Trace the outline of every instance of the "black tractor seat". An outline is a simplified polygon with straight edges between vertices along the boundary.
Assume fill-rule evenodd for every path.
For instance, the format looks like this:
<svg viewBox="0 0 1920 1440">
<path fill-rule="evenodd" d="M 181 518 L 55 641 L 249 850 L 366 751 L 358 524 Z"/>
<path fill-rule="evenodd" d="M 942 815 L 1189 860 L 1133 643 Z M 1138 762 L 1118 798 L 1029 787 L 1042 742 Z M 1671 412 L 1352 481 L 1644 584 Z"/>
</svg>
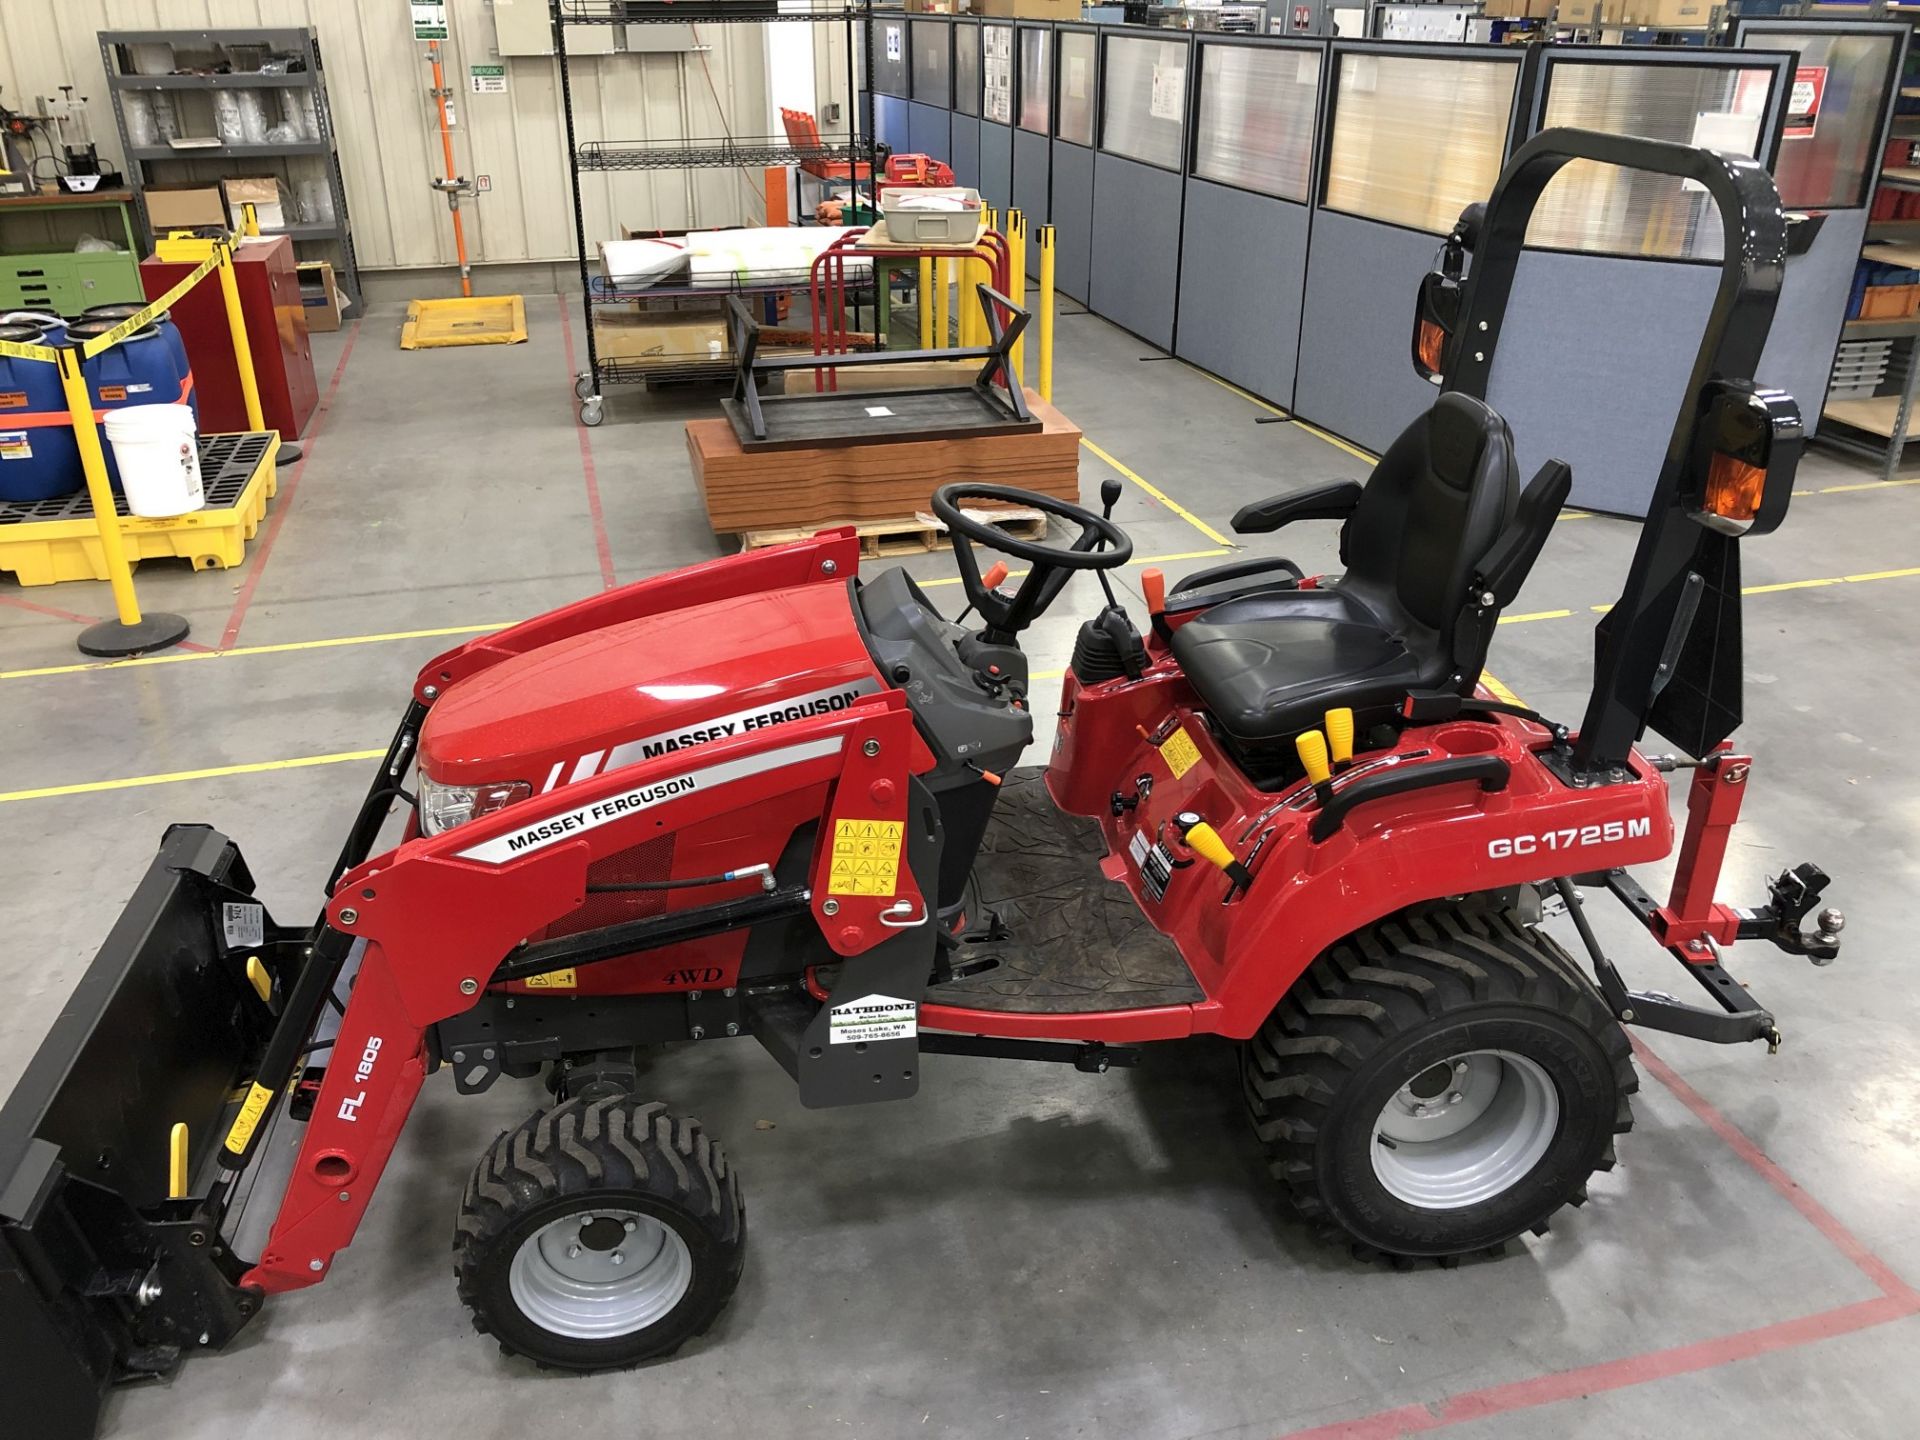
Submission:
<svg viewBox="0 0 1920 1440">
<path fill-rule="evenodd" d="M 1253 746 L 1285 741 L 1320 722 L 1327 708 L 1349 706 L 1362 718 L 1393 709 L 1410 690 L 1470 693 L 1479 678 L 1497 614 L 1518 591 L 1570 489 L 1571 471 L 1563 462 L 1550 461 L 1520 496 L 1512 437 L 1504 420 L 1484 402 L 1449 391 L 1406 429 L 1381 458 L 1364 487 L 1349 481 L 1246 506 L 1233 520 L 1236 533 L 1266 533 L 1299 518 L 1344 518 L 1340 552 L 1347 569 L 1338 581 L 1314 590 L 1270 582 L 1213 603 L 1171 633 L 1172 652 L 1217 725 L 1232 739 Z"/>
</svg>

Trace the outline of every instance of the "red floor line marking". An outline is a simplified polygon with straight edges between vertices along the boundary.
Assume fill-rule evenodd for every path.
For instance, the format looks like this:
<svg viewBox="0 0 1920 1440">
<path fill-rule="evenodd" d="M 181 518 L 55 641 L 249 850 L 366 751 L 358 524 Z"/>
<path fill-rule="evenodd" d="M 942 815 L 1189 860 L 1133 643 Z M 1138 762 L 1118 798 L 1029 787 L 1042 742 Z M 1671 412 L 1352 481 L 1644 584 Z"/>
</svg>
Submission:
<svg viewBox="0 0 1920 1440">
<path fill-rule="evenodd" d="M 1589 1396 L 1710 1369 L 1871 1328 L 1920 1313 L 1920 1297 L 1883 1296 L 1729 1335 L 1456 1395 L 1433 1406 L 1415 1404 L 1288 1434 L 1282 1440 L 1390 1440 L 1518 1410 Z"/>
<path fill-rule="evenodd" d="M 286 482 L 280 488 L 257 553 L 238 594 L 218 647 L 221 651 L 233 647 L 275 542 L 291 508 L 297 487 L 329 415 L 361 326 L 361 318 L 355 317 L 335 369 L 306 436 L 301 440 L 302 452 Z"/>
<path fill-rule="evenodd" d="M 617 582 L 587 427 L 576 424 L 576 429 L 589 508 L 604 589 L 616 588 Z M 571 386 L 577 374 L 568 296 L 558 295 L 568 379 Z"/>
<path fill-rule="evenodd" d="M 84 626 L 90 626 L 99 622 L 99 617 L 85 615 L 11 596 L 0 596 L 0 602 L 22 609 L 60 619 Z M 211 647 L 189 640 L 176 641 L 177 648 L 199 652 L 207 652 Z"/>
<path fill-rule="evenodd" d="M 1636 1036 L 1630 1037 L 1639 1062 L 1653 1076 L 1884 1293 L 1880 1297 L 1729 1335 L 1463 1393 L 1429 1405 L 1413 1404 L 1287 1434 L 1280 1440 L 1391 1440 L 1469 1421 L 1701 1371 L 1851 1333 L 1920 1314 L 1920 1295 L 1798 1184 L 1749 1137 Z"/>
<path fill-rule="evenodd" d="M 1762 1149 L 1636 1036 L 1632 1042 L 1642 1065 L 1811 1224 L 1890 1298 L 1909 1301 L 1920 1301 L 1920 1295 L 1781 1168 Z"/>
<path fill-rule="evenodd" d="M 92 617 L 12 596 L 0 596 L 0 602 L 25 610 L 83 625 L 97 624 L 97 617 Z"/>
</svg>

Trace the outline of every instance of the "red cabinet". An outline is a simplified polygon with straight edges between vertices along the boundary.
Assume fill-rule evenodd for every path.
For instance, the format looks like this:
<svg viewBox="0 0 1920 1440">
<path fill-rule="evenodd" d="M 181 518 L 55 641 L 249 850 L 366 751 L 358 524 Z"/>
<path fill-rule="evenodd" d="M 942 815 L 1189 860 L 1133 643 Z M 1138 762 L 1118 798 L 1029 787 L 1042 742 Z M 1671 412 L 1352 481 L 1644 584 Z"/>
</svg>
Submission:
<svg viewBox="0 0 1920 1440">
<path fill-rule="evenodd" d="M 316 407 L 318 395 L 291 240 L 282 236 L 248 241 L 236 247 L 234 269 L 266 425 L 295 440 Z M 193 370 L 202 433 L 248 430 L 248 422 L 218 276 L 210 274 L 170 311 L 181 332 Z M 194 264 L 148 258 L 140 264 L 142 283 L 149 300 L 163 294 L 195 269 Z"/>
</svg>

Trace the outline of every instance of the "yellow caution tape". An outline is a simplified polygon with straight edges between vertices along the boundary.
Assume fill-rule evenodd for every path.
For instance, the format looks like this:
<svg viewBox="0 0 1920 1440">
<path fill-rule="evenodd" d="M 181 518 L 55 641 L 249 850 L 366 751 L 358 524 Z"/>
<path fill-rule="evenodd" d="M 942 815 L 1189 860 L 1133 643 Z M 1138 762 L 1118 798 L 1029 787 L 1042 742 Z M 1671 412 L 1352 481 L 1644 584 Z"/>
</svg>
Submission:
<svg viewBox="0 0 1920 1440">
<path fill-rule="evenodd" d="M 220 263 L 221 254 L 217 251 L 162 296 L 102 334 L 84 342 L 81 347 L 82 358 L 90 359 L 124 340 L 152 323 L 160 313 L 169 309 Z"/>
<path fill-rule="evenodd" d="M 257 1127 L 274 1100 L 274 1092 L 256 1081 L 252 1084 L 225 1140 L 225 1149 L 236 1155 L 243 1154 Z"/>
<path fill-rule="evenodd" d="M 58 363 L 59 354 L 57 350 L 49 347 L 19 342 L 0 341 L 0 356 L 45 363 Z"/>
</svg>

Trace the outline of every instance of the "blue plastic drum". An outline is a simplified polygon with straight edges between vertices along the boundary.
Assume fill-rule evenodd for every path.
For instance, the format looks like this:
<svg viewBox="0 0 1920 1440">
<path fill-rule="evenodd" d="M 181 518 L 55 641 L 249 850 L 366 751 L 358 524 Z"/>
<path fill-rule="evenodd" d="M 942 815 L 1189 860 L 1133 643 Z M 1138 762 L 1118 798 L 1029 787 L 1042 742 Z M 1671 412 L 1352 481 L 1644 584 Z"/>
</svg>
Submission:
<svg viewBox="0 0 1920 1440">
<path fill-rule="evenodd" d="M 162 312 L 152 323 L 166 342 L 175 359 L 177 367 L 186 384 L 187 399 L 197 419 L 199 414 L 197 396 L 192 385 L 192 369 L 183 338 L 177 326 L 171 321 L 169 312 Z M 144 309 L 144 305 L 121 302 L 88 307 L 83 313 L 83 320 L 110 319 L 116 324 Z M 178 397 L 168 397 L 169 401 Z"/>
<path fill-rule="evenodd" d="M 94 401 L 97 422 L 101 412 L 125 406 L 183 402 L 183 378 L 171 347 L 155 326 L 148 326 L 82 363 L 82 372 Z M 68 327 L 68 342 L 79 345 L 111 330 L 120 322 L 110 318 L 78 320 Z M 109 478 L 115 489 L 119 489 L 119 472 L 112 453 L 102 436 Z"/>
<path fill-rule="evenodd" d="M 56 365 L 0 355 L 0 502 L 36 502 L 70 495 L 84 482 Z M 0 324 L 0 341 L 37 345 L 45 343 L 43 330 L 34 324 Z"/>
</svg>

